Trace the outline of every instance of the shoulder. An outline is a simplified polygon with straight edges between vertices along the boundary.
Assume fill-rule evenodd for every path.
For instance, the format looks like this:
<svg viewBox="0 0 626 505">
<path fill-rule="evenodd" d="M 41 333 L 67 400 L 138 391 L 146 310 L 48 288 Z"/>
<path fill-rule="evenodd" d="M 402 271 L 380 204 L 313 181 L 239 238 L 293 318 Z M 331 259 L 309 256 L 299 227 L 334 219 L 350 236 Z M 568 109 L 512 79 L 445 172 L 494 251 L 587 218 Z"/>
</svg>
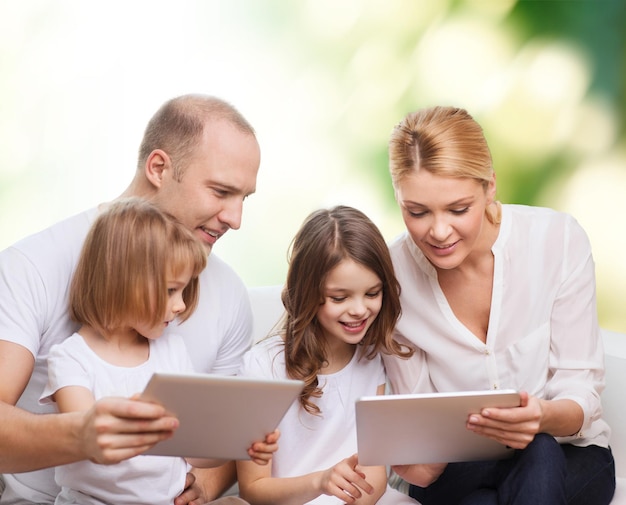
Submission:
<svg viewBox="0 0 626 505">
<path fill-rule="evenodd" d="M 72 335 L 57 344 L 53 345 L 51 348 L 51 355 L 71 355 L 77 352 L 82 352 L 85 350 L 86 344 L 81 336 L 77 333 L 73 333 Z"/>
<path fill-rule="evenodd" d="M 206 267 L 200 275 L 200 282 L 204 290 L 218 291 L 221 296 L 232 296 L 239 297 L 245 294 L 247 297 L 247 290 L 245 285 L 242 280 L 232 267 L 213 252 L 211 252 L 208 257 Z"/>
<path fill-rule="evenodd" d="M 278 378 L 285 378 L 284 343 L 283 339 L 278 335 L 273 335 L 258 342 L 251 347 L 244 356 L 242 366 L 240 371 L 240 375 Z"/>
<path fill-rule="evenodd" d="M 546 207 L 522 205 L 516 204 L 502 204 L 503 214 L 503 220 L 507 216 L 515 223 L 526 223 L 529 225 L 542 226 L 556 226 L 574 222 L 576 221 L 571 214 Z"/>
<path fill-rule="evenodd" d="M 48 365 L 50 374 L 58 373 L 59 367 L 66 372 L 70 366 L 76 367 L 81 370 L 88 370 L 91 366 L 95 353 L 89 347 L 78 333 L 75 333 L 70 336 L 61 342 L 52 346 L 48 358 Z"/>
<path fill-rule="evenodd" d="M 404 231 L 393 239 L 389 244 L 389 249 L 392 255 L 397 255 L 402 253 L 402 251 L 406 249 L 406 243 L 408 236 L 408 232 Z"/>
<path fill-rule="evenodd" d="M 414 263 L 413 255 L 411 249 L 411 239 L 408 232 L 404 231 L 390 242 L 389 247 L 390 255 L 395 269 L 402 268 L 408 264 Z"/>
<path fill-rule="evenodd" d="M 194 319 L 208 312 L 213 316 L 223 320 L 242 317 L 247 319 L 251 317 L 251 310 L 246 286 L 236 272 L 213 252 L 208 256 L 207 265 L 199 277 L 200 285 L 200 297 L 198 307 L 190 319 Z"/>
<path fill-rule="evenodd" d="M 579 223 L 571 214 L 544 207 L 507 204 L 503 206 L 503 225 L 511 227 L 511 234 L 525 241 L 531 233 L 534 238 L 556 239 L 560 241 L 581 240 L 587 243 L 587 234 Z"/>
<path fill-rule="evenodd" d="M 28 264 L 42 272 L 59 272 L 66 265 L 73 268 L 80 254 L 84 240 L 97 212 L 95 208 L 70 217 L 57 223 L 48 228 L 22 239 L 0 253 L 0 265 L 10 264 L 11 268 L 20 263 Z"/>
</svg>

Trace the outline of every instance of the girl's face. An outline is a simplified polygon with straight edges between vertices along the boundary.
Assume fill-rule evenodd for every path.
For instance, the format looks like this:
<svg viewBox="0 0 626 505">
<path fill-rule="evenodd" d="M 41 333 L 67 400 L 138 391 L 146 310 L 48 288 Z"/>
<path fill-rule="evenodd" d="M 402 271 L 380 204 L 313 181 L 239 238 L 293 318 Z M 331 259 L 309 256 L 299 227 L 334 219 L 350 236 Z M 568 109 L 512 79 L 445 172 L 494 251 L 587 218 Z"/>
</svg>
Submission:
<svg viewBox="0 0 626 505">
<path fill-rule="evenodd" d="M 494 201 L 495 193 L 495 178 L 492 178 L 486 190 L 480 182 L 469 178 L 446 177 L 433 174 L 425 170 L 419 170 L 403 179 L 396 187 L 396 197 L 400 207 L 406 227 L 412 239 L 431 263 L 438 269 L 452 269 L 458 267 L 475 250 L 483 229 L 486 207 Z"/>
<path fill-rule="evenodd" d="M 145 323 L 136 325 L 135 330 L 144 337 L 150 339 L 157 339 L 162 335 L 165 329 L 179 314 L 185 310 L 186 306 L 183 300 L 183 290 L 191 280 L 192 268 L 187 268 L 175 276 L 170 272 L 167 277 L 167 301 L 165 313 L 161 322 L 154 326 L 150 326 Z"/>
<path fill-rule="evenodd" d="M 382 305 L 383 291 L 383 284 L 380 278 L 371 270 L 349 259 L 345 259 L 329 272 L 324 288 L 324 302 L 318 310 L 316 317 L 323 331 L 328 344 L 332 346 L 341 343 L 353 345 L 359 343 L 363 338 L 380 311 Z"/>
</svg>

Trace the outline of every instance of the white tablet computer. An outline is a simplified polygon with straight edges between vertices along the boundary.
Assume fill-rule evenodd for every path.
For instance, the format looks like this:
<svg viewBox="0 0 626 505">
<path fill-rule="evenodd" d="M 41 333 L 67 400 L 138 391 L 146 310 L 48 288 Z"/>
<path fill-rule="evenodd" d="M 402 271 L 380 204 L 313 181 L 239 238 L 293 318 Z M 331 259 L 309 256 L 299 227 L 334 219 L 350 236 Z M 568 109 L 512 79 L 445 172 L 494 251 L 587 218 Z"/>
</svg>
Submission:
<svg viewBox="0 0 626 505">
<path fill-rule="evenodd" d="M 512 390 L 492 390 L 445 393 L 369 396 L 356 401 L 356 417 L 359 463 L 365 465 L 386 465 L 470 461 L 506 458 L 512 456 L 514 450 L 490 439 L 472 432 L 465 427 L 470 413 L 479 413 L 484 407 L 514 407 L 520 404 L 519 394 Z"/>
<path fill-rule="evenodd" d="M 222 376 L 206 374 L 175 374 L 155 373 L 141 395 L 142 399 L 159 403 L 178 417 L 180 424 L 173 437 L 157 444 L 144 454 L 239 460 L 249 459 L 247 450 L 254 441 L 260 441 L 275 429 L 293 401 L 297 398 L 304 385 L 303 381 L 259 379 L 234 376 Z"/>
</svg>

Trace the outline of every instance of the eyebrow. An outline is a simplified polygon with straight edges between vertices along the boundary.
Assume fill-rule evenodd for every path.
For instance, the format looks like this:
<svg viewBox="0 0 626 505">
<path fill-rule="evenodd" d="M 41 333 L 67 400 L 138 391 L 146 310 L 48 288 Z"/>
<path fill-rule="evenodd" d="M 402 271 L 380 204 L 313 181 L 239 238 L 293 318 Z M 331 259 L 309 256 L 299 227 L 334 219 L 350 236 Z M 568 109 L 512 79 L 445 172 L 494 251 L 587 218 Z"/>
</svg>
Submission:
<svg viewBox="0 0 626 505">
<path fill-rule="evenodd" d="M 475 200 L 475 196 L 466 196 L 453 201 L 446 204 L 447 207 L 450 207 L 462 204 L 466 204 L 470 203 Z M 427 208 L 428 206 L 424 204 L 419 202 L 415 202 L 411 200 L 402 200 L 403 205 L 413 205 Z"/>
<path fill-rule="evenodd" d="M 324 290 L 327 292 L 335 293 L 339 293 L 352 292 L 353 290 L 347 288 L 341 287 L 331 287 Z M 384 283 L 382 281 L 378 283 L 367 288 L 366 291 L 372 290 L 373 289 L 382 288 L 384 287 Z"/>
<path fill-rule="evenodd" d="M 248 193 L 243 193 L 243 189 L 229 184 L 213 180 L 210 180 L 206 183 L 211 186 L 216 186 L 225 191 L 236 194 L 242 193 L 246 196 L 250 196 L 250 195 L 255 193 L 255 191 Z"/>
</svg>

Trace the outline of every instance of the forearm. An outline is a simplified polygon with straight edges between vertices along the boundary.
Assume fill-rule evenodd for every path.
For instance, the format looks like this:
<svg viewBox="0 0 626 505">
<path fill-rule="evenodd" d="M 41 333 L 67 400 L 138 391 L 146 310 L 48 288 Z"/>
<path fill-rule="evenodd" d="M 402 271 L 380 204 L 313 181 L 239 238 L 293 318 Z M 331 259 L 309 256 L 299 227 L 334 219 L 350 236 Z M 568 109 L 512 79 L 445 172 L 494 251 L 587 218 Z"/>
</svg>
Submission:
<svg viewBox="0 0 626 505">
<path fill-rule="evenodd" d="M 252 505 L 299 505 L 310 502 L 323 494 L 328 494 L 322 482 L 325 472 L 319 471 L 296 477 L 281 478 L 264 477 L 247 483 L 244 479 L 240 479 L 240 496 Z M 369 494 L 360 489 L 361 496 L 351 503 L 355 505 L 375 505 L 385 492 L 387 483 L 385 467 L 370 467 L 366 469 L 362 469 L 368 482 L 373 486 L 373 493 Z"/>
<path fill-rule="evenodd" d="M 447 465 L 446 463 L 441 463 L 439 464 L 418 464 L 394 466 L 392 468 L 396 474 L 409 483 L 422 487 L 426 487 L 428 486 L 438 479 L 445 469 Z"/>
<path fill-rule="evenodd" d="M 226 464 L 229 460 L 220 459 L 198 458 L 186 458 L 187 462 L 194 467 L 206 469 L 207 468 L 215 468 Z"/>
<path fill-rule="evenodd" d="M 584 414 L 582 409 L 579 404 L 572 400 L 564 399 L 562 400 L 540 400 L 542 414 L 540 424 L 540 432 L 549 434 L 558 437 L 570 436 L 575 434 L 581 429 L 584 419 Z"/>
<path fill-rule="evenodd" d="M 270 477 L 258 479 L 252 482 L 247 483 L 240 480 L 239 485 L 241 498 L 247 501 L 252 505 L 301 505 L 313 500 L 322 494 L 320 481 L 322 473 L 321 471 L 296 477 L 282 478 L 276 478 Z"/>
<path fill-rule="evenodd" d="M 61 414 L 33 414 L 8 404 L 0 402 L 0 462 L 0 473 L 16 473 L 35 470 L 74 462 L 85 458 L 80 446 L 78 435 L 81 417 L 79 413 Z"/>
</svg>

